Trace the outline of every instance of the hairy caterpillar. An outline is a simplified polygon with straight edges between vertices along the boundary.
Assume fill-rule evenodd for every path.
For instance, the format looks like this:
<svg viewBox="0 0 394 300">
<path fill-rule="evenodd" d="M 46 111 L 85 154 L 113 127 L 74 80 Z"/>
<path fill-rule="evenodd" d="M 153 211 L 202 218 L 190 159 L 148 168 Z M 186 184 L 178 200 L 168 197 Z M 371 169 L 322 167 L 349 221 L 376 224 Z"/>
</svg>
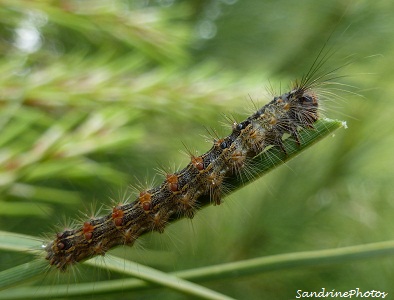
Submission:
<svg viewBox="0 0 394 300">
<path fill-rule="evenodd" d="M 226 194 L 226 188 L 235 178 L 239 177 L 250 161 L 270 147 L 276 147 L 285 152 L 282 139 L 285 133 L 289 135 L 299 144 L 303 143 L 299 135 L 299 131 L 306 128 L 313 128 L 315 123 L 320 117 L 320 96 L 314 88 L 333 82 L 335 69 L 330 72 L 323 73 L 319 70 L 326 61 L 327 56 L 318 57 L 308 72 L 300 81 L 294 83 L 291 89 L 287 92 L 274 98 L 242 122 L 233 122 L 232 131 L 227 137 L 215 139 L 212 148 L 207 152 L 199 156 L 191 155 L 190 163 L 183 169 L 172 174 L 166 174 L 163 183 L 156 187 L 140 191 L 139 196 L 132 202 L 112 207 L 112 212 L 102 217 L 89 219 L 76 228 L 57 233 L 54 240 L 45 245 L 46 257 L 50 264 L 63 271 L 71 265 L 97 255 L 103 255 L 110 249 L 119 245 L 132 245 L 138 237 L 147 232 L 154 231 L 163 232 L 166 226 L 171 220 L 184 217 L 192 218 L 204 199 L 208 199 L 212 204 L 219 205 Z"/>
</svg>

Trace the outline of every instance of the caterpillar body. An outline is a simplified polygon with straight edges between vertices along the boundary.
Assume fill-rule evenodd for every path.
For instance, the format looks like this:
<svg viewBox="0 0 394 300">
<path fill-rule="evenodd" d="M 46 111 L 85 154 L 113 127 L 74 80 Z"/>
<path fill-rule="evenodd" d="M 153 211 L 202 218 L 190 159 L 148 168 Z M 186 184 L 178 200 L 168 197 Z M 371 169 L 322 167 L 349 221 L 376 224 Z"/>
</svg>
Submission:
<svg viewBox="0 0 394 300">
<path fill-rule="evenodd" d="M 284 134 L 289 134 L 298 144 L 302 143 L 299 135 L 299 131 L 306 128 L 313 128 L 314 124 L 320 117 L 320 97 L 314 89 L 319 86 L 332 83 L 333 72 L 319 73 L 318 71 L 325 61 L 323 56 L 322 61 L 315 61 L 308 73 L 287 92 L 273 98 L 270 102 L 259 109 L 243 121 L 233 123 L 231 132 L 227 137 L 215 139 L 210 150 L 199 156 L 191 154 L 190 162 L 185 168 L 177 172 L 165 175 L 165 179 L 159 186 L 149 189 L 141 190 L 137 198 L 132 202 L 114 206 L 108 215 L 87 220 L 74 229 L 70 229 L 57 233 L 55 239 L 43 246 L 49 264 L 63 271 L 74 264 L 97 255 L 103 255 L 110 249 L 119 245 L 132 245 L 138 237 L 147 232 L 154 231 L 163 232 L 166 226 L 171 220 L 185 217 L 192 218 L 201 204 L 200 199 L 208 197 L 211 203 L 218 206 L 226 194 L 226 187 L 233 179 L 238 177 L 250 160 L 263 152 L 269 147 L 277 147 L 285 152 L 282 139 Z"/>
</svg>

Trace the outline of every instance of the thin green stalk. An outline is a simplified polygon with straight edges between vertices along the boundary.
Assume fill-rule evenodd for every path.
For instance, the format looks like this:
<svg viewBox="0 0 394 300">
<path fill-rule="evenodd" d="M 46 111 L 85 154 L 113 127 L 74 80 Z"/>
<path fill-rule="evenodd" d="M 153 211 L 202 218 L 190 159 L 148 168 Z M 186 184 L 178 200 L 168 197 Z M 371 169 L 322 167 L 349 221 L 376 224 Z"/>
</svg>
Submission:
<svg viewBox="0 0 394 300">
<path fill-rule="evenodd" d="M 199 282 L 203 281 L 222 280 L 228 278 L 240 277 L 267 272 L 296 268 L 347 263 L 351 261 L 377 258 L 389 255 L 394 255 L 394 240 L 340 248 L 282 254 L 263 257 L 223 264 L 164 274 L 141 265 L 109 255 L 108 262 L 104 265 L 97 259 L 88 260 L 85 264 L 108 269 L 143 279 L 147 279 L 147 281 L 135 279 L 127 279 L 104 281 L 100 282 L 69 285 L 58 285 L 55 290 L 52 286 L 32 287 L 25 287 L 3 291 L 0 295 L 0 299 L 17 299 L 54 297 L 67 295 L 72 296 L 112 293 L 119 290 L 126 291 L 132 291 L 151 288 L 153 283 L 160 284 L 167 286 L 166 280 L 163 276 L 176 280 L 176 284 L 180 285 L 183 280 Z M 35 261 L 0 273 L 0 282 L 6 282 L 8 278 L 15 278 L 24 276 L 35 275 L 43 269 L 42 261 Z M 150 273 L 159 278 L 154 282 L 146 277 Z"/>
</svg>

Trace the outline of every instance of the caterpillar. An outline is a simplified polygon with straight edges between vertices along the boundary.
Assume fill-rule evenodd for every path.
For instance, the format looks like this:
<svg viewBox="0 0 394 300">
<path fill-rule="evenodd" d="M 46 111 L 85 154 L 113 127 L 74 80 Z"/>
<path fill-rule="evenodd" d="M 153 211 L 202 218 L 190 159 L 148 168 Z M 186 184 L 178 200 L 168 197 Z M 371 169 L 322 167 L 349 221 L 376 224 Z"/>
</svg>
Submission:
<svg viewBox="0 0 394 300">
<path fill-rule="evenodd" d="M 140 191 L 136 199 L 129 203 L 115 205 L 110 213 L 101 217 L 90 218 L 75 228 L 65 230 L 56 234 L 55 238 L 43 247 L 50 265 L 62 271 L 66 270 L 69 266 L 98 255 L 103 255 L 112 248 L 121 245 L 132 245 L 141 235 L 151 231 L 163 232 L 167 224 L 172 220 L 182 218 L 193 218 L 197 210 L 202 204 L 202 199 L 207 199 L 215 205 L 220 205 L 227 192 L 226 188 L 234 179 L 239 177 L 252 159 L 261 154 L 269 147 L 278 147 L 282 152 L 286 152 L 283 143 L 283 136 L 287 134 L 296 141 L 299 146 L 302 142 L 298 133 L 305 128 L 313 129 L 316 121 L 320 118 L 321 110 L 320 104 L 321 96 L 317 91 L 317 87 L 328 84 L 332 84 L 335 77 L 334 73 L 338 68 L 325 73 L 320 71 L 322 66 L 328 58 L 320 52 L 307 73 L 300 80 L 293 83 L 291 89 L 279 96 L 275 96 L 270 102 L 258 109 L 246 119 L 240 122 L 232 121 L 232 132 L 228 136 L 221 138 L 214 138 L 212 147 L 205 153 L 199 156 L 190 152 L 190 161 L 187 166 L 178 172 L 166 173 L 164 181 L 158 186 Z"/>
</svg>

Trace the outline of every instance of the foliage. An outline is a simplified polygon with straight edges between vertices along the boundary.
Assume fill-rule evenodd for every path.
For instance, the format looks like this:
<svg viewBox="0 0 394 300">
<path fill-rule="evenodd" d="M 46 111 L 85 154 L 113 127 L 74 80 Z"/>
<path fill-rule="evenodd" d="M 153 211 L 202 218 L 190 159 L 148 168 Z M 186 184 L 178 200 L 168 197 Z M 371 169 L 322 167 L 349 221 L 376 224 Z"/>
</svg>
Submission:
<svg viewBox="0 0 394 300">
<path fill-rule="evenodd" d="M 155 168 L 159 165 L 182 166 L 188 161 L 180 152 L 183 143 L 202 152 L 210 146 L 201 146 L 203 126 L 217 128 L 222 113 L 242 117 L 248 93 L 259 105 L 270 98 L 264 96 L 264 86 L 269 78 L 276 88 L 304 74 L 331 33 L 328 45 L 334 54 L 330 63 L 340 66 L 351 60 L 355 61 L 341 73 L 351 76 L 338 79 L 349 92 L 335 91 L 339 95 L 326 102 L 326 115 L 347 120 L 350 129 L 337 133 L 335 139 L 326 139 L 283 167 L 229 197 L 221 207 L 210 207 L 198 213 L 192 223 L 181 221 L 170 226 L 163 235 L 154 234 L 140 238 L 140 246 L 110 252 L 167 272 L 202 267 L 285 253 L 292 253 L 392 240 L 393 179 L 392 156 L 392 106 L 388 101 L 393 93 L 391 65 L 394 45 L 390 1 L 371 2 L 359 0 L 350 2 L 305 0 L 296 5 L 289 1 L 92 1 L 53 1 L 1 0 L 0 5 L 0 129 L 0 230 L 39 236 L 44 232 L 53 235 L 53 225 L 66 225 L 79 213 L 110 204 L 108 199 L 122 200 L 130 195 L 127 185 L 153 178 Z M 232 297 L 250 299 L 294 298 L 297 290 L 319 291 L 323 288 L 341 290 L 356 288 L 392 292 L 392 257 L 311 268 L 300 267 L 269 273 L 257 273 L 249 276 L 208 281 L 205 286 Z M 1 271 L 26 262 L 24 252 L 3 251 L 0 257 Z M 135 298 L 153 296 L 170 299 L 186 297 L 177 293 L 158 288 L 130 293 Z M 81 280 L 98 275 L 97 271 L 81 267 Z M 345 85 L 356 86 L 362 98 L 352 94 L 354 90 Z M 228 129 L 217 129 L 220 134 L 228 134 Z"/>
</svg>

